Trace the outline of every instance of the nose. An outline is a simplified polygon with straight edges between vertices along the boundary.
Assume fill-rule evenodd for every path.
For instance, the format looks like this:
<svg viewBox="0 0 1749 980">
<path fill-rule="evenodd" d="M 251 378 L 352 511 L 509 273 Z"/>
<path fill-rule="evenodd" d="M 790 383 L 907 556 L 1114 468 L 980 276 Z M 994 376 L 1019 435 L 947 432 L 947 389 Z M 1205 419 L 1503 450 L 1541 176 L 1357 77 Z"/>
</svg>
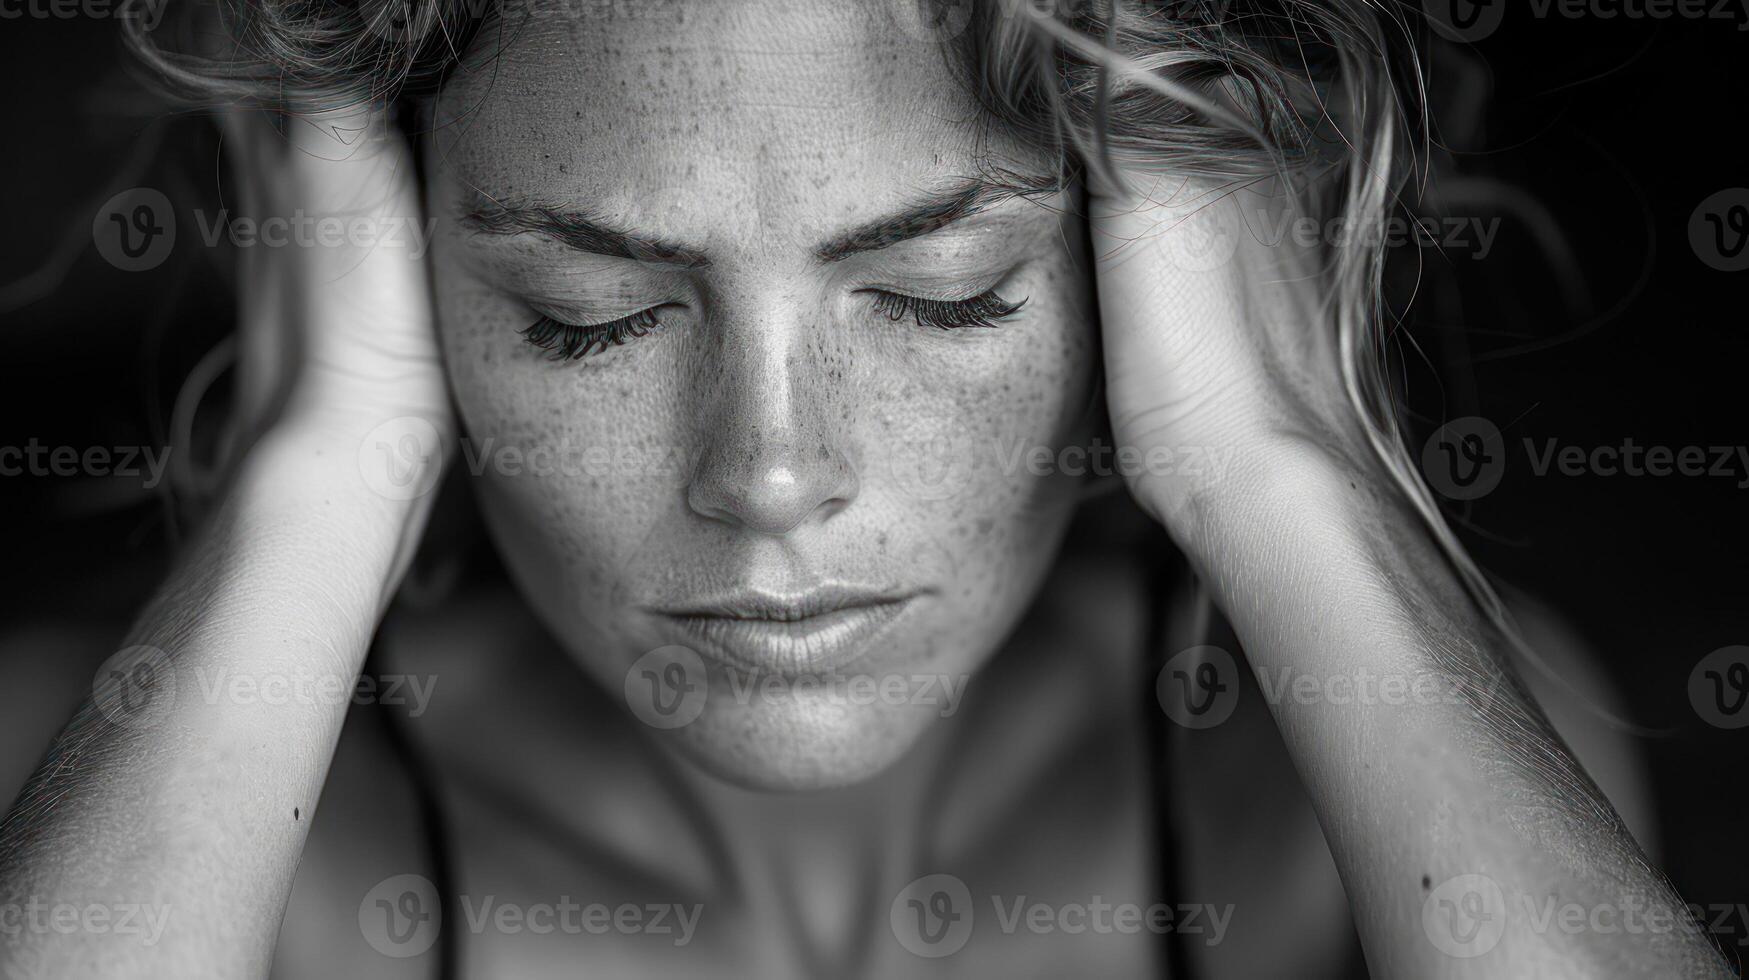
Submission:
<svg viewBox="0 0 1749 980">
<path fill-rule="evenodd" d="M 774 315 L 748 319 L 756 322 L 723 328 L 704 377 L 697 408 L 704 450 L 687 490 L 688 505 L 698 515 L 765 535 L 785 535 L 811 521 L 826 521 L 855 498 L 858 477 L 844 450 L 840 413 L 842 380 L 829 372 L 817 332 Z"/>
</svg>

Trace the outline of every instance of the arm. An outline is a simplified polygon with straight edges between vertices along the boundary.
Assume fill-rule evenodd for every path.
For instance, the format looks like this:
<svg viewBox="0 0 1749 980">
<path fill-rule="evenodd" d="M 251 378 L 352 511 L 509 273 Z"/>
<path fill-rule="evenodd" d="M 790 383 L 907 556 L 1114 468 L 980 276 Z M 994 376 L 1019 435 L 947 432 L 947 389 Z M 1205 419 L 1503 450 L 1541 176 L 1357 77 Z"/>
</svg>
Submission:
<svg viewBox="0 0 1749 980">
<path fill-rule="evenodd" d="M 1178 472 L 1142 472 L 1129 481 L 1140 504 L 1167 526 L 1231 619 L 1266 690 L 1282 690 L 1283 679 L 1393 686 L 1391 697 L 1272 697 L 1271 709 L 1316 807 L 1348 891 L 1370 967 L 1379 977 L 1730 976 L 1728 969 L 1504 665 L 1507 638 L 1478 610 L 1413 507 L 1371 451 L 1366 433 L 1346 399 L 1334 330 L 1316 295 L 1316 256 L 1287 243 L 1265 245 L 1247 230 L 1239 211 L 1283 206 L 1244 190 L 1225 197 L 1170 185 L 1171 202 L 1150 177 L 1133 178 L 1141 193 L 1095 200 L 1095 233 L 1111 413 L 1120 446 L 1199 452 L 1223 465 Z M 1230 261 L 1185 258 L 1184 237 L 1234 244 Z"/>
<path fill-rule="evenodd" d="M 429 434 L 421 453 L 401 453 L 401 486 L 425 487 L 442 458 L 436 441 L 449 426 L 422 268 L 410 251 L 329 243 L 254 250 L 245 253 L 240 373 L 251 411 L 273 420 L 239 466 L 226 498 L 131 633 L 127 646 L 99 670 L 92 698 L 75 715 L 0 827 L 0 905 L 23 909 L 24 917 L 0 938 L 0 960 L 35 976 L 265 976 L 299 855 L 368 642 L 417 540 L 429 498 L 391 491 L 366 476 L 375 441 L 411 432 Z M 375 222 L 418 220 L 407 148 L 381 125 L 344 144 L 308 119 L 292 119 L 288 138 L 259 123 L 232 123 L 231 144 L 257 169 L 244 203 L 255 215 L 333 214 Z M 277 372 L 294 376 L 283 409 L 273 412 L 263 394 Z"/>
<path fill-rule="evenodd" d="M 1506 669 L 1504 638 L 1474 609 L 1411 513 L 1355 470 L 1305 447 L 1279 450 L 1255 493 L 1212 508 L 1198 560 L 1221 606 L 1231 612 L 1254 669 L 1279 691 L 1282 677 L 1372 679 L 1376 692 L 1395 681 L 1399 695 L 1332 703 L 1322 698 L 1279 697 L 1270 708 L 1313 799 L 1347 888 L 1369 963 L 1378 976 L 1626 976 L 1673 977 L 1730 975 L 1662 877 L 1650 866 L 1614 812 Z"/>
</svg>

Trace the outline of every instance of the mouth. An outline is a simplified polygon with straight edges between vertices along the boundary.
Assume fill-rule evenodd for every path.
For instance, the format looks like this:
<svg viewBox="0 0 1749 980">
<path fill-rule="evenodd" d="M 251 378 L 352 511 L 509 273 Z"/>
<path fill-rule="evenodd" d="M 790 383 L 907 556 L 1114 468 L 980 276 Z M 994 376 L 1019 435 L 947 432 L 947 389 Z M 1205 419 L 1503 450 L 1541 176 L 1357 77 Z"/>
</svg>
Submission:
<svg viewBox="0 0 1749 980">
<path fill-rule="evenodd" d="M 912 607 L 918 594 L 828 586 L 791 596 L 745 590 L 686 606 L 654 610 L 660 618 L 685 637 L 686 644 L 720 663 L 756 674 L 773 674 L 791 678 L 835 672 L 869 656 L 884 633 Z"/>
</svg>

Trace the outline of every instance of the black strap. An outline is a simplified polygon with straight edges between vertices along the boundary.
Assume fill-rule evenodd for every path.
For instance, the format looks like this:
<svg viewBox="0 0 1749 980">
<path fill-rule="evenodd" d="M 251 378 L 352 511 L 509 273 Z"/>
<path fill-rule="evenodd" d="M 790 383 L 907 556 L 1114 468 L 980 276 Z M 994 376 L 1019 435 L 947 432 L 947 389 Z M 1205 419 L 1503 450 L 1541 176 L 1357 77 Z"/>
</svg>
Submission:
<svg viewBox="0 0 1749 980">
<path fill-rule="evenodd" d="M 1201 628 L 1175 620 L 1195 603 L 1181 601 L 1187 589 L 1195 590 L 1195 575 L 1163 532 L 1146 536 L 1143 540 L 1148 624 L 1141 663 L 1146 667 L 1145 682 L 1137 685 L 1145 701 L 1141 710 L 1148 742 L 1156 751 L 1149 755 L 1151 809 L 1156 835 L 1156 884 L 1161 900 L 1176 900 L 1181 893 L 1180 844 L 1171 813 L 1174 800 L 1172 777 L 1182 733 L 1167 717 L 1157 701 L 1156 678 L 1187 628 L 1201 633 Z M 1167 976 L 1175 980 L 1189 980 L 1193 976 L 1184 937 L 1175 929 L 1160 933 Z M 1192 636 L 1192 643 L 1206 642 L 1204 637 Z"/>
<path fill-rule="evenodd" d="M 459 959 L 458 946 L 460 921 L 454 918 L 456 904 L 453 900 L 453 873 L 447 823 L 437 790 L 438 782 L 433 765 L 412 741 L 404 714 L 386 707 L 380 698 L 372 702 L 379 710 L 387 739 L 411 781 L 421 827 L 429 879 L 433 885 L 440 914 L 438 939 L 435 948 L 437 957 L 435 974 L 438 980 L 457 980 Z M 380 631 L 367 657 L 366 673 L 372 673 L 382 659 Z"/>
</svg>

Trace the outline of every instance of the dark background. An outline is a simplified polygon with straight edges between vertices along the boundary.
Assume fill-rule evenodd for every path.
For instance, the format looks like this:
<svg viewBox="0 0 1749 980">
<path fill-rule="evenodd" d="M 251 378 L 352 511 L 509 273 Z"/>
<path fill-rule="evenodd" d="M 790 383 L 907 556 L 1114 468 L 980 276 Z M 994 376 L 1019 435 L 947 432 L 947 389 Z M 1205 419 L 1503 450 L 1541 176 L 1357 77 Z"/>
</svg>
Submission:
<svg viewBox="0 0 1749 980">
<path fill-rule="evenodd" d="M 1635 722 L 1670 733 L 1642 740 L 1655 784 L 1667 871 L 1692 903 L 1749 900 L 1749 869 L 1736 790 L 1749 752 L 1749 730 L 1711 726 L 1689 701 L 1688 680 L 1701 656 L 1749 640 L 1743 588 L 1749 577 L 1748 467 L 1727 476 L 1534 475 L 1521 440 L 1580 446 L 1745 446 L 1743 301 L 1749 272 L 1717 272 L 1698 258 L 1687 229 L 1698 204 L 1719 190 L 1749 186 L 1749 152 L 1742 137 L 1749 87 L 1749 35 L 1736 20 L 1535 17 L 1529 4 L 1512 4 L 1497 31 L 1472 45 L 1436 44 L 1428 62 L 1440 85 L 1444 168 L 1428 186 L 1428 200 L 1452 214 L 1502 219 L 1493 254 L 1478 262 L 1460 248 L 1425 253 L 1417 304 L 1403 329 L 1403 384 L 1421 442 L 1443 419 L 1480 414 L 1504 430 L 1507 466 L 1498 490 L 1447 508 L 1478 560 L 1503 582 L 1551 604 L 1598 655 Z M 115 270 L 92 247 L 91 220 L 111 194 L 139 185 L 161 188 L 181 208 L 222 206 L 216 139 L 201 118 L 157 111 L 122 65 L 114 21 L 88 18 L 0 20 L 0 105 L 5 233 L 0 235 L 0 445 L 163 445 L 172 400 L 194 363 L 229 329 L 229 256 L 205 247 L 185 210 L 172 260 L 148 273 Z M 67 620 L 116 635 L 157 579 L 186 518 L 164 485 L 148 491 L 137 478 L 0 476 L 0 643 L 11 646 L 45 620 Z M 1740 916 L 1726 945 L 1749 940 Z"/>
</svg>

